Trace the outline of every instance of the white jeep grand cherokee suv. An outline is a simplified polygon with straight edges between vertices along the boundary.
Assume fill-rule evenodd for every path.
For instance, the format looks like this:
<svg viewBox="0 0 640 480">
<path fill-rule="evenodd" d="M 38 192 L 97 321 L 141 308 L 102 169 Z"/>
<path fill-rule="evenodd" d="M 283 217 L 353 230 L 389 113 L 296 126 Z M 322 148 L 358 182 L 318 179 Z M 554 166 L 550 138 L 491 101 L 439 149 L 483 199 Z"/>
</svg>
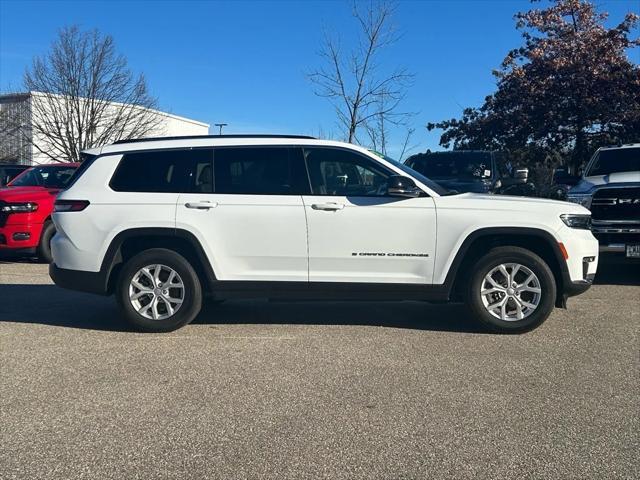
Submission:
<svg viewBox="0 0 640 480">
<path fill-rule="evenodd" d="M 372 299 L 423 300 L 432 302 L 465 301 L 475 317 L 494 331 L 511 333 L 529 331 L 542 323 L 556 306 L 565 307 L 567 297 L 586 291 L 597 269 L 598 243 L 589 230 L 589 211 L 578 205 L 557 201 L 475 194 L 452 194 L 408 167 L 353 145 L 298 136 L 255 135 L 169 138 L 128 141 L 85 152 L 89 155 L 70 187 L 58 196 L 53 217 L 57 232 L 52 242 L 51 278 L 60 286 L 100 294 L 115 294 L 124 315 L 137 328 L 146 331 L 170 331 L 189 323 L 199 313 L 205 292 L 215 299 L 246 297 L 325 299 Z"/>
</svg>

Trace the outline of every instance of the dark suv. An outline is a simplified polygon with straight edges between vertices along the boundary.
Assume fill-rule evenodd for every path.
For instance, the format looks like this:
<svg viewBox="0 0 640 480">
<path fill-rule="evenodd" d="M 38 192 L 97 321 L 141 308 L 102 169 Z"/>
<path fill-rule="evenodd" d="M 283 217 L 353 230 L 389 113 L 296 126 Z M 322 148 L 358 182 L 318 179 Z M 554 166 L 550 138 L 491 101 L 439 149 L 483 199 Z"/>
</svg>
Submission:
<svg viewBox="0 0 640 480">
<path fill-rule="evenodd" d="M 413 155 L 406 160 L 406 165 L 436 182 L 447 189 L 461 193 L 469 192 L 482 193 L 494 193 L 516 195 L 533 195 L 535 189 L 533 184 L 528 182 L 528 169 L 514 169 L 503 152 L 474 150 L 456 150 L 458 151 L 429 152 Z"/>
</svg>

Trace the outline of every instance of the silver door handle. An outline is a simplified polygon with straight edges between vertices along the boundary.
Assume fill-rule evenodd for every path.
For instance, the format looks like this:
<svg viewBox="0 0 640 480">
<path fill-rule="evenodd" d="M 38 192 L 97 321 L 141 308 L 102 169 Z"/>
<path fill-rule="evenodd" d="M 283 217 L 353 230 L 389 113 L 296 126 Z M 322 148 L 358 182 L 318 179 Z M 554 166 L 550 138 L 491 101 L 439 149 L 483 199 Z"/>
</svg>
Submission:
<svg viewBox="0 0 640 480">
<path fill-rule="evenodd" d="M 345 205 L 336 203 L 330 202 L 332 203 L 316 204 L 312 204 L 312 209 L 316 210 L 333 211 L 341 210 L 345 207 L 343 206 Z"/>
<path fill-rule="evenodd" d="M 204 210 L 209 210 L 209 209 L 217 207 L 218 203 L 214 202 L 205 201 L 201 201 L 199 202 L 189 202 L 185 204 L 185 208 Z"/>
</svg>

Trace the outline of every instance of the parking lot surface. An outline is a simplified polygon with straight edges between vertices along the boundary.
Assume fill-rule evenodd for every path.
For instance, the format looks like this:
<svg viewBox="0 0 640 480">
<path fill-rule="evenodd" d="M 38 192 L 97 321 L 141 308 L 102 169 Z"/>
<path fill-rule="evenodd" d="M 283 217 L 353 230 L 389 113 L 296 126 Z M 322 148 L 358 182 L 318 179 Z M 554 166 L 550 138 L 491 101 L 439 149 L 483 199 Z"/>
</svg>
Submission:
<svg viewBox="0 0 640 480">
<path fill-rule="evenodd" d="M 636 268 L 611 267 L 602 271 L 597 284 L 583 296 L 571 300 L 567 311 L 557 309 L 540 329 L 521 336 L 501 336 L 479 332 L 459 305 L 440 306 L 409 302 L 274 303 L 266 301 L 236 301 L 206 308 L 194 323 L 169 335 L 131 333 L 119 318 L 113 299 L 62 290 L 50 283 L 44 264 L 0 262 L 0 479 L 63 478 L 176 478 L 380 478 L 559 478 L 637 478 L 640 467 L 640 271 Z"/>
</svg>

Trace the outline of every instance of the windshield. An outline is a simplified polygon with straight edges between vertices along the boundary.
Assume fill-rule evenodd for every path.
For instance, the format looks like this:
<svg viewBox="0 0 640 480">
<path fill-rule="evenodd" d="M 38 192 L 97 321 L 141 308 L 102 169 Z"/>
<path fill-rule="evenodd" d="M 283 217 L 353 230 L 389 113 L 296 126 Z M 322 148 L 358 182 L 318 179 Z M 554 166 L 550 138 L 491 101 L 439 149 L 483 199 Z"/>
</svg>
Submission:
<svg viewBox="0 0 640 480">
<path fill-rule="evenodd" d="M 60 189 L 64 188 L 73 175 L 77 167 L 61 166 L 38 166 L 27 170 L 12 181 L 9 186 L 14 187 L 36 186 L 45 188 Z"/>
<path fill-rule="evenodd" d="M 597 155 L 589 170 L 585 176 L 596 176 L 622 172 L 640 171 L 640 148 L 621 148 L 617 149 L 611 149 L 601 150 Z"/>
<path fill-rule="evenodd" d="M 429 178 L 440 179 L 478 179 L 491 177 L 491 152 L 446 152 L 441 153 L 417 155 L 409 159 L 407 163 L 415 169 L 420 171 Z"/>
<path fill-rule="evenodd" d="M 438 184 L 405 164 L 401 163 L 396 160 L 389 157 L 385 155 L 381 155 L 376 152 L 373 152 L 379 155 L 387 161 L 400 169 L 404 172 L 413 177 L 428 187 L 439 195 L 446 195 L 450 193 L 449 191 Z"/>
</svg>

